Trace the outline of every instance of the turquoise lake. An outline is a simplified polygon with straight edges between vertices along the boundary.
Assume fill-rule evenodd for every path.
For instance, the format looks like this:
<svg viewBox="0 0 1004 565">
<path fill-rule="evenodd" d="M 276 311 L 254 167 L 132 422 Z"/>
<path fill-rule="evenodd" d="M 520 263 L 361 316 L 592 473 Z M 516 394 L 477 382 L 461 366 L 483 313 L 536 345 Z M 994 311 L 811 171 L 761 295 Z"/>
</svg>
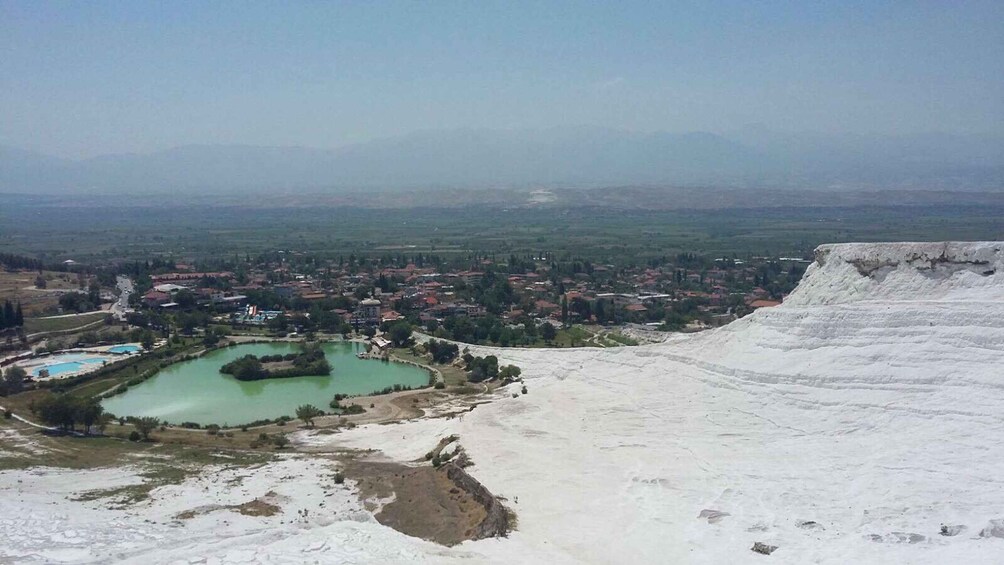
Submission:
<svg viewBox="0 0 1004 565">
<path fill-rule="evenodd" d="M 196 359 L 175 364 L 162 370 L 153 377 L 121 394 L 103 401 L 103 408 L 117 416 L 152 416 L 171 423 L 193 422 L 201 424 L 238 425 L 258 420 L 294 415 L 296 407 L 308 403 L 329 412 L 329 403 L 336 394 L 360 395 L 369 394 L 397 384 L 416 388 L 429 385 L 428 371 L 414 366 L 357 358 L 356 353 L 366 350 L 362 344 L 351 342 L 327 343 L 322 346 L 332 369 L 330 376 L 311 376 L 243 382 L 218 372 L 223 364 L 248 354 L 260 355 L 295 352 L 299 349 L 296 343 L 277 342 L 243 345 L 214 351 Z"/>
</svg>

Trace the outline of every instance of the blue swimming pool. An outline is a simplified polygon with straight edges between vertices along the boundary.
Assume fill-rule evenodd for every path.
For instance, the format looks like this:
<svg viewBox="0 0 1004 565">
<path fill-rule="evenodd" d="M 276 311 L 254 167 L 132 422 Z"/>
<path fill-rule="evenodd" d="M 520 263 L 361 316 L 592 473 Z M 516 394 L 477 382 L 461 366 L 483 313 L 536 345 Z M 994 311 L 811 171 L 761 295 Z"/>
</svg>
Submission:
<svg viewBox="0 0 1004 565">
<path fill-rule="evenodd" d="M 37 368 L 32 371 L 33 376 L 38 377 L 42 370 L 47 370 L 50 376 L 55 376 L 64 373 L 72 372 L 80 370 L 83 366 L 83 363 L 75 362 L 65 362 L 61 363 L 57 363 Z"/>
<path fill-rule="evenodd" d="M 109 348 L 108 351 L 112 353 L 132 353 L 140 351 L 140 347 L 136 345 L 120 345 Z"/>
<path fill-rule="evenodd" d="M 50 378 L 61 374 L 75 372 L 83 369 L 88 365 L 101 365 L 109 360 L 103 357 L 92 357 L 75 354 L 59 355 L 53 357 L 44 365 L 31 370 L 32 377 L 38 377 L 42 370 L 47 370 Z"/>
</svg>

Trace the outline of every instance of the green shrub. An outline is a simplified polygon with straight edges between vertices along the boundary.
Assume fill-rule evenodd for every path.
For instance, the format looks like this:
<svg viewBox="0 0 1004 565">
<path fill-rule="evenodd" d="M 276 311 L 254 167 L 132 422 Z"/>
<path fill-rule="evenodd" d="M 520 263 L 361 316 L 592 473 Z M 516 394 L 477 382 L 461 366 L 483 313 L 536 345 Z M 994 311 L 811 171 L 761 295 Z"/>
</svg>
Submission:
<svg viewBox="0 0 1004 565">
<path fill-rule="evenodd" d="M 356 404 L 351 404 L 343 408 L 342 413 L 348 415 L 361 414 L 365 412 L 365 408 L 360 405 Z"/>
<path fill-rule="evenodd" d="M 130 433 L 128 437 L 129 441 L 136 442 L 140 441 L 141 437 L 142 437 L 140 433 L 139 432 L 134 430 L 134 431 L 130 432 Z"/>
</svg>

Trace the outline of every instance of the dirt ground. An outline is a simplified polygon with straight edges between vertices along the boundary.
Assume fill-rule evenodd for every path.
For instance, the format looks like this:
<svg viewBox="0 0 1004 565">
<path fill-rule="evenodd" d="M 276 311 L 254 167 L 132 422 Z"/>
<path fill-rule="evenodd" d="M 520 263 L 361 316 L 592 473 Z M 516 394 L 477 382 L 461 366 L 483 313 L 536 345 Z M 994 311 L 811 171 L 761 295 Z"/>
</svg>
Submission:
<svg viewBox="0 0 1004 565">
<path fill-rule="evenodd" d="M 412 467 L 396 463 L 350 460 L 345 467 L 346 476 L 356 481 L 362 497 L 366 499 L 388 499 L 393 495 L 393 501 L 383 505 L 375 515 L 380 523 L 406 534 L 450 546 L 472 539 L 476 528 L 486 517 L 486 509 L 470 495 L 452 482 L 443 468 L 437 469 L 428 464 Z"/>
<path fill-rule="evenodd" d="M 58 298 L 62 291 L 80 289 L 76 274 L 46 271 L 42 274 L 47 280 L 47 288 L 43 290 L 34 289 L 35 280 L 38 275 L 36 271 L 14 272 L 8 272 L 0 270 L 0 304 L 6 299 L 16 303 L 20 301 L 25 317 L 40 315 L 48 309 L 54 308 L 58 303 Z"/>
</svg>

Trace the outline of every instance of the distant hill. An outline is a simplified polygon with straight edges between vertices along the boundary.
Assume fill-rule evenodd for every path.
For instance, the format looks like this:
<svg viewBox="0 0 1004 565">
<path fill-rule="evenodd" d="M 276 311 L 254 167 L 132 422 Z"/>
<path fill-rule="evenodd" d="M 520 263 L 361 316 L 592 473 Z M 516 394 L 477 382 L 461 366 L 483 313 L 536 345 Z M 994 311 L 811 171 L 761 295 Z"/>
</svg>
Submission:
<svg viewBox="0 0 1004 565">
<path fill-rule="evenodd" d="M 741 130 L 726 137 L 709 133 L 643 133 L 593 127 L 568 127 L 537 130 L 497 130 L 473 129 L 426 131 L 328 150 L 299 147 L 269 147 L 234 145 L 188 145 L 148 154 L 122 154 L 72 161 L 10 147 L 0 147 L 0 192 L 93 193 L 227 192 L 246 191 L 332 192 L 432 188 L 598 187 L 615 185 L 750 186 L 817 188 L 902 188 L 996 190 L 1004 188 L 1004 139 L 938 135 L 905 137 L 843 136 L 816 134 L 779 134 L 757 129 Z"/>
</svg>

